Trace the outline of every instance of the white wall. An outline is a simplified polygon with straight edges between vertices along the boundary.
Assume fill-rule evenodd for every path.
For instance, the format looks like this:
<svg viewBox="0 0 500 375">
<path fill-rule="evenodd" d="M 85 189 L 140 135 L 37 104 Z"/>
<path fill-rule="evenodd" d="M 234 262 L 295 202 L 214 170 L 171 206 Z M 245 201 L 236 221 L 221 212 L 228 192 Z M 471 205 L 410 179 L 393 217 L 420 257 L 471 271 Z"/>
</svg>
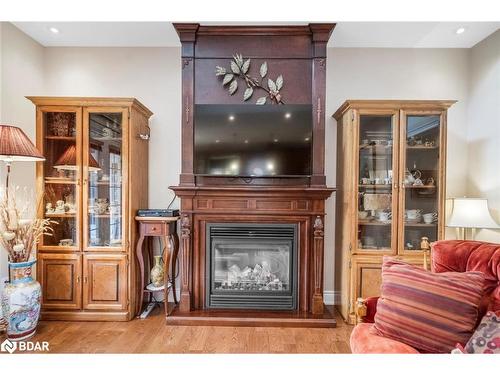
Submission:
<svg viewBox="0 0 500 375">
<path fill-rule="evenodd" d="M 34 143 L 35 137 L 35 110 L 31 102 L 24 98 L 28 95 L 39 95 L 43 93 L 44 81 L 44 48 L 10 23 L 2 22 L 0 26 L 1 43 L 0 56 L 1 60 L 0 67 L 0 122 L 21 127 Z M 11 181 L 14 185 L 34 187 L 35 174 L 34 163 L 29 162 L 19 162 L 12 165 Z M 0 278 L 7 276 L 7 258 L 4 250 L 0 248 Z M 5 164 L 0 161 L 0 185 L 3 189 L 5 182 Z"/>
<path fill-rule="evenodd" d="M 467 195 L 471 197 L 483 197 L 488 199 L 490 210 L 493 218 L 500 223 L 500 137 L 500 31 L 498 31 L 471 49 L 471 67 L 469 79 L 468 125 L 467 134 L 468 146 Z M 500 230 L 485 230 L 478 231 L 476 239 L 500 243 Z"/>
</svg>

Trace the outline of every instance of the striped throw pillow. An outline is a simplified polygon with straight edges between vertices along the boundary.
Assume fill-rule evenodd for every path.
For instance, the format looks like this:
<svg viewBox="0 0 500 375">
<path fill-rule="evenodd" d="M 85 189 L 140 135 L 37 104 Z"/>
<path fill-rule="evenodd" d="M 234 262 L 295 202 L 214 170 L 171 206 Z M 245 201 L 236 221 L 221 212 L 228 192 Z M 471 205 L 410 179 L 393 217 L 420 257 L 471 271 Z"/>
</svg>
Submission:
<svg viewBox="0 0 500 375">
<path fill-rule="evenodd" d="M 455 272 L 433 273 L 390 257 L 383 258 L 381 296 L 377 305 L 377 311 L 375 316 L 373 330 L 379 335 L 399 341 L 409 345 L 422 352 L 439 353 L 450 353 L 457 343 L 465 345 L 473 333 L 478 315 L 479 306 L 483 293 L 484 277 L 481 272 L 467 272 L 459 273 Z"/>
</svg>

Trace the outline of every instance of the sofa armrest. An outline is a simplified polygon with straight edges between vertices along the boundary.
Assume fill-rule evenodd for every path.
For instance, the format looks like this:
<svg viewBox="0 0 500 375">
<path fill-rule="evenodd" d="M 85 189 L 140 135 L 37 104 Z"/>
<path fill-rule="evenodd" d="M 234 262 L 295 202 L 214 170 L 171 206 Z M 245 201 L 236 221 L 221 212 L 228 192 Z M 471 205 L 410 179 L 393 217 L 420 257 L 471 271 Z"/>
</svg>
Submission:
<svg viewBox="0 0 500 375">
<path fill-rule="evenodd" d="M 361 298 L 358 298 L 356 306 L 356 312 L 357 322 L 370 323 L 374 323 L 374 318 L 376 311 L 377 304 L 379 297 L 370 297 L 365 299 Z"/>
</svg>

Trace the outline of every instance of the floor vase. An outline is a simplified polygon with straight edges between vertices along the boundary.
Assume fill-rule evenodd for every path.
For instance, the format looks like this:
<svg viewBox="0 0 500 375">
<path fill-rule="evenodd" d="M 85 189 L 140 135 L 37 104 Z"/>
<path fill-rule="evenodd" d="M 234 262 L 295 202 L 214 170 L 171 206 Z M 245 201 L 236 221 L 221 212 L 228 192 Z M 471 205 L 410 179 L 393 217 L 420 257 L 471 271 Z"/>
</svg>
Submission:
<svg viewBox="0 0 500 375">
<path fill-rule="evenodd" d="M 10 282 L 6 284 L 2 298 L 1 305 L 4 318 L 7 320 L 7 337 L 11 340 L 15 341 L 27 339 L 35 334 L 40 314 L 41 294 L 41 289 L 40 285 L 32 276 L 32 268 L 36 261 L 32 261 L 17 263 L 9 263 Z"/>
</svg>

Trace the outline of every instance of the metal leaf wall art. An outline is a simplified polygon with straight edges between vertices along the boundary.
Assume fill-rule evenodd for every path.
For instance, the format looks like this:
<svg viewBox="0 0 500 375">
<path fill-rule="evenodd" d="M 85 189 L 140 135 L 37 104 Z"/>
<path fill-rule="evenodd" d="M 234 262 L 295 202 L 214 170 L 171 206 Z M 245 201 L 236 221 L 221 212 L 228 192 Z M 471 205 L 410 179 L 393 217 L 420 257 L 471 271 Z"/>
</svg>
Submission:
<svg viewBox="0 0 500 375">
<path fill-rule="evenodd" d="M 238 80 L 242 81 L 246 87 L 243 93 L 243 101 L 248 101 L 253 95 L 256 90 L 261 90 L 267 93 L 263 96 L 258 97 L 255 104 L 260 105 L 266 104 L 269 98 L 270 103 L 284 104 L 280 91 L 284 83 L 283 75 L 279 75 L 274 82 L 270 77 L 265 81 L 268 71 L 267 61 L 262 63 L 259 70 L 260 78 L 251 77 L 249 73 L 251 61 L 251 59 L 244 59 L 242 55 L 236 53 L 230 63 L 230 70 L 220 66 L 216 66 L 215 75 L 222 78 L 222 85 L 227 87 L 229 95 L 234 95 L 238 89 Z"/>
</svg>

